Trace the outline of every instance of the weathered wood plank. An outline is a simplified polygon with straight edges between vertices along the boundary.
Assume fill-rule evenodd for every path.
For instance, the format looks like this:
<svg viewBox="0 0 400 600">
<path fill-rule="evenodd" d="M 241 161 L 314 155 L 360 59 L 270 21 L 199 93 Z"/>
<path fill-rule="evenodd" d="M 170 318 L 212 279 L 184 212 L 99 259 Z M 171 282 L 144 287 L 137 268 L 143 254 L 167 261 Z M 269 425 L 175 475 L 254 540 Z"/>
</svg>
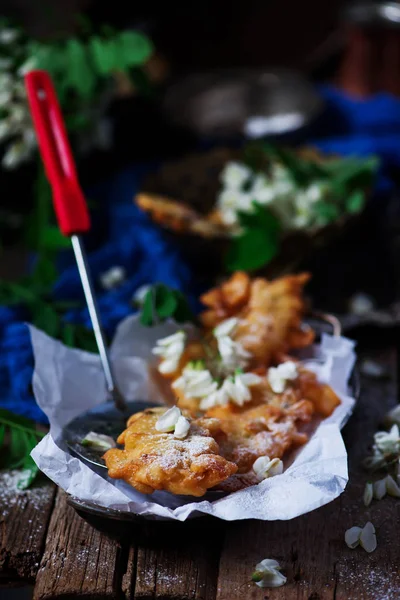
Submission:
<svg viewBox="0 0 400 600">
<path fill-rule="evenodd" d="M 8 471 L 3 471 L 0 476 L 0 583 L 25 585 L 33 582 L 37 573 L 43 550 L 48 525 L 54 500 L 55 490 L 54 484 L 44 477 L 39 477 L 32 487 L 25 491 L 18 490 L 16 486 L 18 475 Z"/>
<path fill-rule="evenodd" d="M 138 542 L 135 554 L 131 553 L 127 572 L 131 573 L 129 584 L 125 589 L 126 598 L 135 598 L 135 600 L 155 599 L 176 600 L 214 600 L 216 595 L 216 587 L 218 568 L 223 532 L 223 523 L 207 518 L 196 521 L 191 521 L 183 524 L 175 523 L 156 523 L 148 524 Z M 134 558 L 137 562 L 132 566 Z"/>
<path fill-rule="evenodd" d="M 59 490 L 49 526 L 45 549 L 38 573 L 34 594 L 34 600 L 89 598 L 93 600 L 115 600 L 120 598 L 120 574 L 124 564 L 121 560 L 121 547 L 117 541 L 113 540 L 93 528 L 79 516 L 67 503 L 66 494 Z"/>
<path fill-rule="evenodd" d="M 372 436 L 384 414 L 396 403 L 396 352 L 392 350 L 384 354 L 371 356 L 389 369 L 390 378 L 385 381 L 364 378 L 362 395 L 354 415 L 345 429 L 345 438 L 349 452 L 350 466 L 350 482 L 344 494 L 334 502 L 312 513 L 288 522 L 265 523 L 252 521 L 233 524 L 227 527 L 219 574 L 217 600 L 267 599 L 292 600 L 360 600 L 392 598 L 400 597 L 400 578 L 397 567 L 400 560 L 400 548 L 396 523 L 399 523 L 400 501 L 388 497 L 365 508 L 362 499 L 363 488 L 369 476 L 361 469 L 360 463 L 371 443 Z M 249 581 L 255 564 L 264 558 L 275 558 L 280 562 L 288 579 L 287 584 L 279 589 L 259 589 Z M 344 542 L 344 531 L 354 525 L 362 525 L 370 519 L 378 529 L 378 548 L 371 556 L 361 549 L 349 550 Z"/>
</svg>

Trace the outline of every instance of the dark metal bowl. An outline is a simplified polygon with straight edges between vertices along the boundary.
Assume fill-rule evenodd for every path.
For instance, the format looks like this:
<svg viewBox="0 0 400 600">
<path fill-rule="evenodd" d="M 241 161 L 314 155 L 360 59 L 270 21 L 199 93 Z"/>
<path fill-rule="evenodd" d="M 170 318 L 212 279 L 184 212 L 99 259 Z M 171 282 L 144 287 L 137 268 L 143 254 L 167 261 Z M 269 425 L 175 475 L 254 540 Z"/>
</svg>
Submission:
<svg viewBox="0 0 400 600">
<path fill-rule="evenodd" d="M 85 518 L 94 526 L 103 530 L 109 530 L 111 526 L 106 523 L 112 520 L 111 530 L 119 535 L 123 529 L 120 531 L 115 522 L 129 523 L 134 524 L 142 523 L 147 520 L 166 522 L 170 519 L 158 518 L 150 515 L 143 516 L 132 513 L 106 508 L 93 502 L 83 501 L 69 495 L 68 502 L 80 515 Z M 340 321 L 332 315 L 323 313 L 313 312 L 308 315 L 307 322 L 311 324 L 319 337 L 323 333 L 331 333 L 335 336 L 341 336 L 342 330 Z M 360 394 L 360 379 L 358 370 L 356 365 L 351 375 L 349 382 L 349 386 L 352 396 L 357 400 Z M 226 492 L 210 491 L 200 500 L 206 500 L 213 501 L 229 493 Z M 199 515 L 204 518 L 207 515 Z M 75 455 L 80 453 L 72 452 Z M 83 431 L 87 432 L 87 428 Z"/>
</svg>

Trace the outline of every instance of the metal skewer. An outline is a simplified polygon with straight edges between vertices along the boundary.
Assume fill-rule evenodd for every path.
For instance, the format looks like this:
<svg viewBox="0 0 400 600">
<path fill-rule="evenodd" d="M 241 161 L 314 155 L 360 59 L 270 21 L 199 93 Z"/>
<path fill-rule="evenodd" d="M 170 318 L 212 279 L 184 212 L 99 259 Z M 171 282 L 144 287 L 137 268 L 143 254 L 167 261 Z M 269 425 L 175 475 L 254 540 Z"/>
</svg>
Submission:
<svg viewBox="0 0 400 600">
<path fill-rule="evenodd" d="M 126 403 L 121 394 L 115 382 L 105 338 L 101 323 L 97 302 L 90 275 L 89 268 L 83 243 L 80 235 L 72 235 L 71 240 L 80 277 L 94 333 L 106 381 L 107 389 L 109 393 L 112 397 L 117 408 L 123 412 L 126 408 Z"/>
<path fill-rule="evenodd" d="M 46 174 L 53 191 L 53 202 L 59 226 L 63 234 L 70 237 L 72 244 L 96 340 L 105 377 L 108 392 L 112 397 L 116 408 L 122 411 L 126 409 L 127 405 L 116 384 L 101 323 L 99 312 L 81 235 L 90 229 L 90 221 L 85 199 L 79 184 L 74 161 L 61 111 L 53 84 L 47 72 L 43 71 L 32 71 L 25 76 L 26 89 L 33 121 Z"/>
</svg>

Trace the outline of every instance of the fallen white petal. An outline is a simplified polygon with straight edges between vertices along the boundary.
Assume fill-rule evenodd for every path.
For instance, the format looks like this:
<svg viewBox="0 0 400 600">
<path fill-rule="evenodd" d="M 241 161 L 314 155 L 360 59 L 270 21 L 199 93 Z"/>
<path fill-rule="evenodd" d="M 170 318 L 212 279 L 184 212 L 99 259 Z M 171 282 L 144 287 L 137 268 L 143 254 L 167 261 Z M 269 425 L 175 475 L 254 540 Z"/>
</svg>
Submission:
<svg viewBox="0 0 400 600">
<path fill-rule="evenodd" d="M 359 539 L 360 544 L 366 552 L 371 553 L 376 549 L 377 545 L 376 535 L 374 526 L 371 522 L 367 522 L 361 532 Z"/>
<path fill-rule="evenodd" d="M 363 530 L 359 527 L 355 526 L 348 529 L 345 533 L 345 541 L 348 547 L 352 549 L 356 548 L 359 545 L 360 541 L 359 539 L 362 531 Z"/>
<path fill-rule="evenodd" d="M 367 482 L 364 491 L 363 497 L 364 505 L 368 507 L 371 503 L 373 498 L 373 485 L 371 482 Z"/>
<path fill-rule="evenodd" d="M 386 490 L 387 492 L 390 496 L 400 498 L 400 488 L 399 486 L 391 475 L 387 475 L 386 480 Z"/>
<path fill-rule="evenodd" d="M 380 500 L 386 495 L 386 478 L 373 482 L 373 494 L 375 499 Z"/>
<path fill-rule="evenodd" d="M 215 327 L 214 332 L 214 336 L 216 337 L 225 336 L 229 336 L 234 331 L 237 326 L 238 322 L 238 319 L 233 317 L 234 318 L 227 319 L 223 321 L 217 326 Z"/>
<path fill-rule="evenodd" d="M 165 433 L 174 431 L 176 425 L 178 420 L 181 415 L 181 411 L 178 407 L 174 406 L 166 411 L 157 421 L 155 425 L 155 428 L 157 431 Z"/>
<path fill-rule="evenodd" d="M 98 433 L 91 431 L 84 438 L 81 443 L 83 446 L 87 446 L 100 449 L 98 450 L 107 450 L 111 448 L 116 447 L 116 443 L 114 439 L 107 435 Z"/>
</svg>

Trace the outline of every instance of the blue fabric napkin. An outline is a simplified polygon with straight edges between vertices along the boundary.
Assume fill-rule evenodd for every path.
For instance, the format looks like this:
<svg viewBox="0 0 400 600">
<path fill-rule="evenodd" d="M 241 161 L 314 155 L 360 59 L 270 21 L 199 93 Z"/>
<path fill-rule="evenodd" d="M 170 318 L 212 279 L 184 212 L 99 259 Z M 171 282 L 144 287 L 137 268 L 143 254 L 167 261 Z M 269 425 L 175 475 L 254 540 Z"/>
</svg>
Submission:
<svg viewBox="0 0 400 600">
<path fill-rule="evenodd" d="M 99 201 L 105 208 L 108 227 L 108 238 L 105 244 L 90 256 L 89 261 L 99 296 L 100 311 L 106 332 L 111 336 L 118 322 L 133 311 L 132 296 L 140 285 L 160 281 L 188 294 L 194 308 L 199 291 L 183 258 L 171 242 L 167 242 L 162 232 L 142 213 L 133 205 L 132 198 L 139 188 L 143 175 L 155 165 L 136 165 L 89 191 L 89 197 Z M 379 192 L 387 192 L 391 187 L 390 170 L 400 166 L 400 100 L 383 93 L 365 101 L 351 99 L 334 88 L 325 87 L 320 90 L 326 102 L 326 110 L 303 142 L 317 147 L 324 151 L 347 155 L 379 155 L 383 164 L 377 187 Z M 42 422 L 46 422 L 44 415 L 36 405 L 31 390 L 33 359 L 28 330 L 23 321 L 25 317 L 23 309 L 0 307 L 0 406 Z M 55 297 L 62 299 L 77 299 L 83 297 L 77 270 L 70 255 L 64 256 L 59 260 L 63 270 L 54 288 Z M 98 284 L 100 275 L 115 265 L 124 267 L 127 274 L 125 282 L 118 288 L 105 292 Z M 66 318 L 72 322 L 90 325 L 87 309 L 71 311 Z"/>
</svg>

